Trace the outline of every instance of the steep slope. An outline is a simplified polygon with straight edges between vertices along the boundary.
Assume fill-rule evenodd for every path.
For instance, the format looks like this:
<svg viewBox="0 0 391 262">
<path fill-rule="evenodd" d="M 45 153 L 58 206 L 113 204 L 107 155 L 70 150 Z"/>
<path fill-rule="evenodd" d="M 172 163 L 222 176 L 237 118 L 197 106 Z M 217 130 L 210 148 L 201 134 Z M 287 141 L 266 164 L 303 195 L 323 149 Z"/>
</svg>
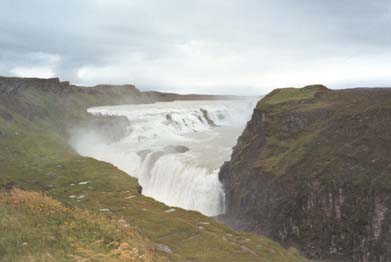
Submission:
<svg viewBox="0 0 391 262">
<path fill-rule="evenodd" d="M 68 146 L 68 128 L 81 121 L 90 121 L 90 116 L 84 112 L 88 107 L 124 103 L 139 103 L 152 102 L 150 97 L 131 86 L 86 88 L 73 86 L 55 79 L 45 80 L 39 79 L 0 78 L 0 261 L 303 261 L 296 251 L 284 249 L 274 242 L 254 235 L 237 232 L 199 213 L 178 209 L 174 210 L 139 193 L 139 186 L 136 180 L 109 164 L 80 156 Z M 92 120 L 95 125 L 102 127 L 110 123 Z"/>
<path fill-rule="evenodd" d="M 333 258 L 339 261 L 391 261 L 391 135 L 391 89 L 356 89 L 332 91 L 323 86 L 317 85 L 299 89 L 291 88 L 274 90 L 259 102 L 252 117 L 234 149 L 231 161 L 226 163 L 221 170 L 219 176 L 225 187 L 227 212 L 222 219 L 235 227 L 263 234 L 281 242 L 298 244 L 305 253 L 314 258 Z"/>
</svg>

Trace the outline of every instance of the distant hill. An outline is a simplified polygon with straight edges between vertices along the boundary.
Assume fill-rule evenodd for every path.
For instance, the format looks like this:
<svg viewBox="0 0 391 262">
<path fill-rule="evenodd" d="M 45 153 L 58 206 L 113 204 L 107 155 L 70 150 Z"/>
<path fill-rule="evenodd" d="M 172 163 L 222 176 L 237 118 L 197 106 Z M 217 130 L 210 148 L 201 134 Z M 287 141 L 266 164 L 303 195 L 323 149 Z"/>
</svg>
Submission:
<svg viewBox="0 0 391 262">
<path fill-rule="evenodd" d="M 153 91 L 147 91 L 142 93 L 149 95 L 153 100 L 160 101 L 164 101 L 185 100 L 235 100 L 249 98 L 244 96 L 220 95 L 216 95 L 188 94 L 183 95 L 183 94 L 168 93 Z"/>
</svg>

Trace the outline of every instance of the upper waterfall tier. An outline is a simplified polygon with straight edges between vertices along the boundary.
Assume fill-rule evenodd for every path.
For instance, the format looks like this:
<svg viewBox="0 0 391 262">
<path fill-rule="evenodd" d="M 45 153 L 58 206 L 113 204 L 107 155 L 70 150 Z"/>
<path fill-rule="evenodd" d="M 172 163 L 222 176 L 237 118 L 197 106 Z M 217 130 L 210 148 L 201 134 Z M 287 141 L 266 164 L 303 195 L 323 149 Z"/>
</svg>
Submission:
<svg viewBox="0 0 391 262">
<path fill-rule="evenodd" d="M 255 105 L 252 100 L 247 102 L 239 101 L 187 101 L 161 102 L 153 104 L 132 105 L 97 107 L 88 109 L 88 112 L 95 115 L 125 116 L 132 123 L 131 128 L 132 133 L 131 138 L 136 138 L 142 140 L 146 138 L 156 138 L 160 139 L 164 136 L 181 135 L 188 133 L 208 130 L 213 127 L 218 126 L 241 126 L 249 119 L 249 115 Z"/>
</svg>

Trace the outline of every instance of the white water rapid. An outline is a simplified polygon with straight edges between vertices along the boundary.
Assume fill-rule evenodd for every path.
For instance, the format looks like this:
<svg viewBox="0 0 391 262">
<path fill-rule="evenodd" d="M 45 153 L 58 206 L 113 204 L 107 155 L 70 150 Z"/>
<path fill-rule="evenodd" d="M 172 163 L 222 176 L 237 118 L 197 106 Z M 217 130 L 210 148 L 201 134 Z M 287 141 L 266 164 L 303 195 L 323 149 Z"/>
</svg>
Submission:
<svg viewBox="0 0 391 262">
<path fill-rule="evenodd" d="M 115 141 L 107 142 L 90 130 L 80 129 L 71 139 L 72 146 L 82 155 L 91 157 L 111 163 L 139 180 L 144 195 L 149 196 L 170 206 L 174 206 L 197 211 L 209 216 L 214 216 L 224 213 L 224 192 L 218 177 L 218 171 L 223 162 L 229 160 L 232 149 L 250 116 L 255 105 L 255 100 L 221 101 L 186 101 L 164 102 L 152 104 L 114 106 L 98 107 L 88 109 L 89 113 L 96 116 L 120 116 L 128 118 L 127 133 Z"/>
</svg>

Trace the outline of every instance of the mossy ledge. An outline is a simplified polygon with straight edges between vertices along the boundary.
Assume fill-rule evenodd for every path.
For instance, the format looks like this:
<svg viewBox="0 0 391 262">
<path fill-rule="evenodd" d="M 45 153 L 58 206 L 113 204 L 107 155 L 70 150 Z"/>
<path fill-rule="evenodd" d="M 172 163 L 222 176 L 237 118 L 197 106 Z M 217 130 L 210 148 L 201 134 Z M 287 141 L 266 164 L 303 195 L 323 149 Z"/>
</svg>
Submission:
<svg viewBox="0 0 391 262">
<path fill-rule="evenodd" d="M 391 88 L 367 88 L 336 90 L 331 90 L 321 85 L 315 85 L 299 89 L 291 88 L 274 90 L 259 102 L 252 117 L 234 149 L 231 160 L 222 167 L 219 176 L 225 187 L 227 212 L 221 219 L 236 228 L 265 235 L 285 244 L 295 244 L 309 257 L 319 259 L 330 259 L 338 261 L 371 262 L 391 261 Z"/>
<path fill-rule="evenodd" d="M 93 159 L 80 156 L 68 146 L 68 129 L 78 122 L 91 120 L 85 110 L 91 106 L 108 105 L 128 103 L 149 103 L 162 100 L 167 101 L 174 99 L 222 99 L 222 97 L 193 95 L 187 96 L 172 96 L 160 93 L 141 92 L 131 85 L 115 86 L 78 87 L 55 79 L 29 79 L 0 77 L 0 260 L 5 261 L 186 261 L 305 261 L 295 249 L 284 249 L 278 244 L 265 238 L 232 230 L 228 227 L 198 213 L 177 209 L 173 212 L 165 212 L 171 208 L 139 194 L 137 181 L 113 166 Z"/>
</svg>

